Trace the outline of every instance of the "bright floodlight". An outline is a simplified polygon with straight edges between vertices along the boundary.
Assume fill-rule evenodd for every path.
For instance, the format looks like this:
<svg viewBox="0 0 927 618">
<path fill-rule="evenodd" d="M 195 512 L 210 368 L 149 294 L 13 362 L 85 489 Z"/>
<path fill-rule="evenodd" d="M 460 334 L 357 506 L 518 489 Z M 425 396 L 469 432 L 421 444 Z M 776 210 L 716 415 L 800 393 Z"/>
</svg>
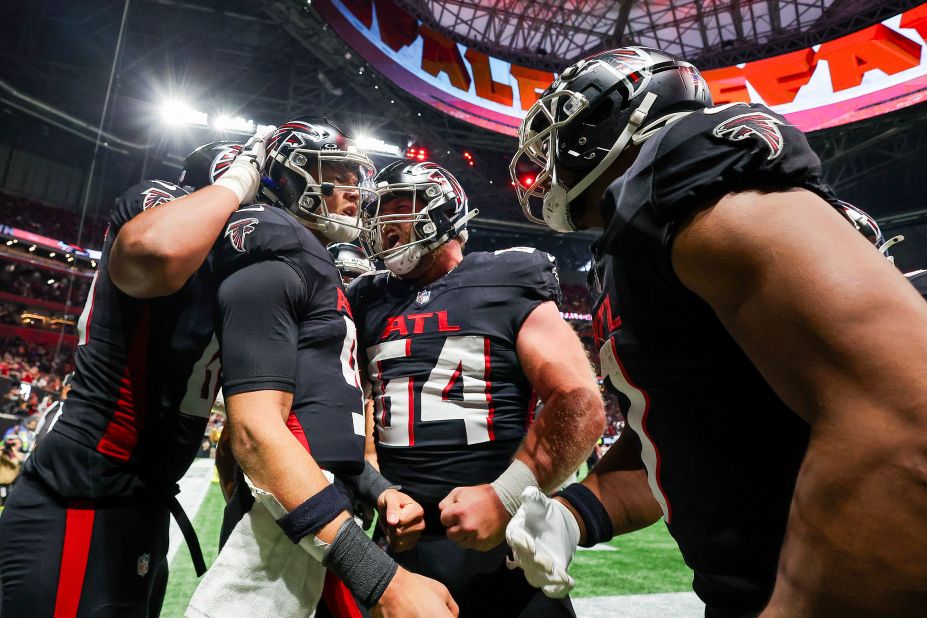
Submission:
<svg viewBox="0 0 927 618">
<path fill-rule="evenodd" d="M 162 119 L 166 124 L 175 125 L 187 125 L 208 126 L 207 117 L 207 113 L 198 111 L 183 103 L 176 101 L 169 101 L 161 105 L 160 111 Z"/>
<path fill-rule="evenodd" d="M 214 127 L 219 130 L 224 131 L 231 131 L 249 134 L 254 133 L 255 127 L 254 121 L 240 117 L 232 117 L 228 115 L 220 115 L 214 122 Z"/>
<path fill-rule="evenodd" d="M 393 156 L 396 157 L 401 157 L 401 150 L 398 145 L 390 144 L 378 138 L 365 135 L 359 135 L 355 138 L 355 142 L 360 149 L 364 151 Z"/>
</svg>

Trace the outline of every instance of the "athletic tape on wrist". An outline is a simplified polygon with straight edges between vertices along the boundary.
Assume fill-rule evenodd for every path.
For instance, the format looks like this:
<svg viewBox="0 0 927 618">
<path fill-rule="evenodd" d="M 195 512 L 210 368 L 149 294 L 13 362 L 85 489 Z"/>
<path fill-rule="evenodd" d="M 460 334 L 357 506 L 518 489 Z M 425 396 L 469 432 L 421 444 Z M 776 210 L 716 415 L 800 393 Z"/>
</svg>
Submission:
<svg viewBox="0 0 927 618">
<path fill-rule="evenodd" d="M 583 521 L 586 533 L 585 539 L 580 545 L 584 547 L 591 547 L 599 543 L 609 541 L 614 536 L 613 525 L 610 517 L 606 509 L 592 491 L 580 483 L 574 483 L 554 495 L 561 497 L 570 503 Z"/>
<path fill-rule="evenodd" d="M 538 486 L 537 480 L 531 469 L 520 460 L 514 459 L 512 463 L 491 485 L 508 513 L 513 516 L 518 509 L 522 502 L 522 492 L 529 486 Z"/>
<path fill-rule="evenodd" d="M 361 473 L 353 477 L 348 477 L 346 480 L 353 485 L 359 497 L 371 504 L 376 505 L 379 497 L 382 493 L 388 489 L 401 489 L 401 485 L 397 485 L 392 483 L 387 479 L 368 462 L 365 462 L 365 468 Z"/>
<path fill-rule="evenodd" d="M 349 519 L 343 523 L 325 555 L 322 564 L 343 581 L 348 588 L 368 609 L 377 603 L 398 570 L 398 564 L 376 545 L 353 520 Z"/>
<path fill-rule="evenodd" d="M 280 518 L 275 521 L 294 544 L 299 543 L 303 538 L 316 532 L 334 519 L 343 511 L 350 511 L 350 504 L 347 498 L 333 485 L 329 485 Z"/>
<path fill-rule="evenodd" d="M 260 175 L 251 158 L 242 159 L 240 155 L 220 178 L 212 184 L 227 188 L 234 192 L 238 198 L 239 204 L 252 201 L 257 191 L 260 181 Z"/>
</svg>

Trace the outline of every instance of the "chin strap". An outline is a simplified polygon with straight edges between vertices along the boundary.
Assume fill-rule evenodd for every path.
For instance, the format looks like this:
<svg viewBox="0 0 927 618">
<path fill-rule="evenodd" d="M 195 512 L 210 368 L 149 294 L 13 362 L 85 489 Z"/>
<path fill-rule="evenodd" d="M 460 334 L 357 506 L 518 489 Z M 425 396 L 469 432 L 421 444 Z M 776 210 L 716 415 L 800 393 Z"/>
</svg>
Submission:
<svg viewBox="0 0 927 618">
<path fill-rule="evenodd" d="M 635 145 L 639 145 L 644 143 L 660 130 L 681 119 L 693 113 L 693 111 L 683 111 L 669 114 L 660 118 L 633 134 L 630 141 Z"/>
<path fill-rule="evenodd" d="M 888 240 L 878 247 L 878 250 L 894 265 L 894 257 L 887 254 L 887 251 L 893 246 L 905 240 L 905 237 L 902 235 L 896 235 Z"/>
<path fill-rule="evenodd" d="M 639 128 L 646 119 L 650 109 L 657 99 L 657 95 L 651 92 L 647 92 L 641 104 L 632 114 L 624 130 L 606 155 L 597 166 L 567 192 L 567 204 L 584 192 L 618 157 L 625 149 Z"/>
</svg>

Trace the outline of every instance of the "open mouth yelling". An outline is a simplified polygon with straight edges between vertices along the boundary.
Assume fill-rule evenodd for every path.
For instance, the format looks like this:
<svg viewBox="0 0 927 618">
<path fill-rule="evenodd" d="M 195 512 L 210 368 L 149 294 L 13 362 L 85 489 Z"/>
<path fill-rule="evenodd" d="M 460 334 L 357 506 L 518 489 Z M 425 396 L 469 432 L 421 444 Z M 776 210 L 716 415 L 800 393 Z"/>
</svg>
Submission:
<svg viewBox="0 0 927 618">
<path fill-rule="evenodd" d="M 399 233 L 395 231 L 391 231 L 386 233 L 385 239 L 384 246 L 386 250 L 390 250 L 398 246 L 401 242 L 401 237 Z"/>
</svg>

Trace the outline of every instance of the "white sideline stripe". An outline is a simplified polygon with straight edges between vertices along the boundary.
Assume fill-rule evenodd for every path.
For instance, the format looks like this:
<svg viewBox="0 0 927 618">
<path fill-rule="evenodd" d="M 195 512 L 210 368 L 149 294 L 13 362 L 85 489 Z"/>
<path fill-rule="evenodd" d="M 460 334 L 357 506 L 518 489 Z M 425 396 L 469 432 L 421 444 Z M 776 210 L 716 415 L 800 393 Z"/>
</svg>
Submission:
<svg viewBox="0 0 927 618">
<path fill-rule="evenodd" d="M 575 598 L 571 599 L 578 618 L 700 618 L 704 616 L 705 606 L 692 591 L 691 592 L 668 593 L 616 596 Z"/>
<path fill-rule="evenodd" d="M 214 460 L 210 458 L 202 458 L 195 460 L 183 478 L 179 481 L 180 491 L 178 499 L 189 520 L 193 522 L 197 513 L 200 508 L 212 481 L 214 472 Z M 187 549 L 181 532 L 172 516 L 170 525 L 169 538 L 169 547 L 167 558 L 169 566 L 179 548 Z M 199 543 L 218 542 L 217 539 L 201 539 Z"/>
<path fill-rule="evenodd" d="M 602 543 L 600 543 L 588 548 L 584 547 L 577 547 L 577 551 L 617 551 L 618 549 L 616 547 Z"/>
</svg>

